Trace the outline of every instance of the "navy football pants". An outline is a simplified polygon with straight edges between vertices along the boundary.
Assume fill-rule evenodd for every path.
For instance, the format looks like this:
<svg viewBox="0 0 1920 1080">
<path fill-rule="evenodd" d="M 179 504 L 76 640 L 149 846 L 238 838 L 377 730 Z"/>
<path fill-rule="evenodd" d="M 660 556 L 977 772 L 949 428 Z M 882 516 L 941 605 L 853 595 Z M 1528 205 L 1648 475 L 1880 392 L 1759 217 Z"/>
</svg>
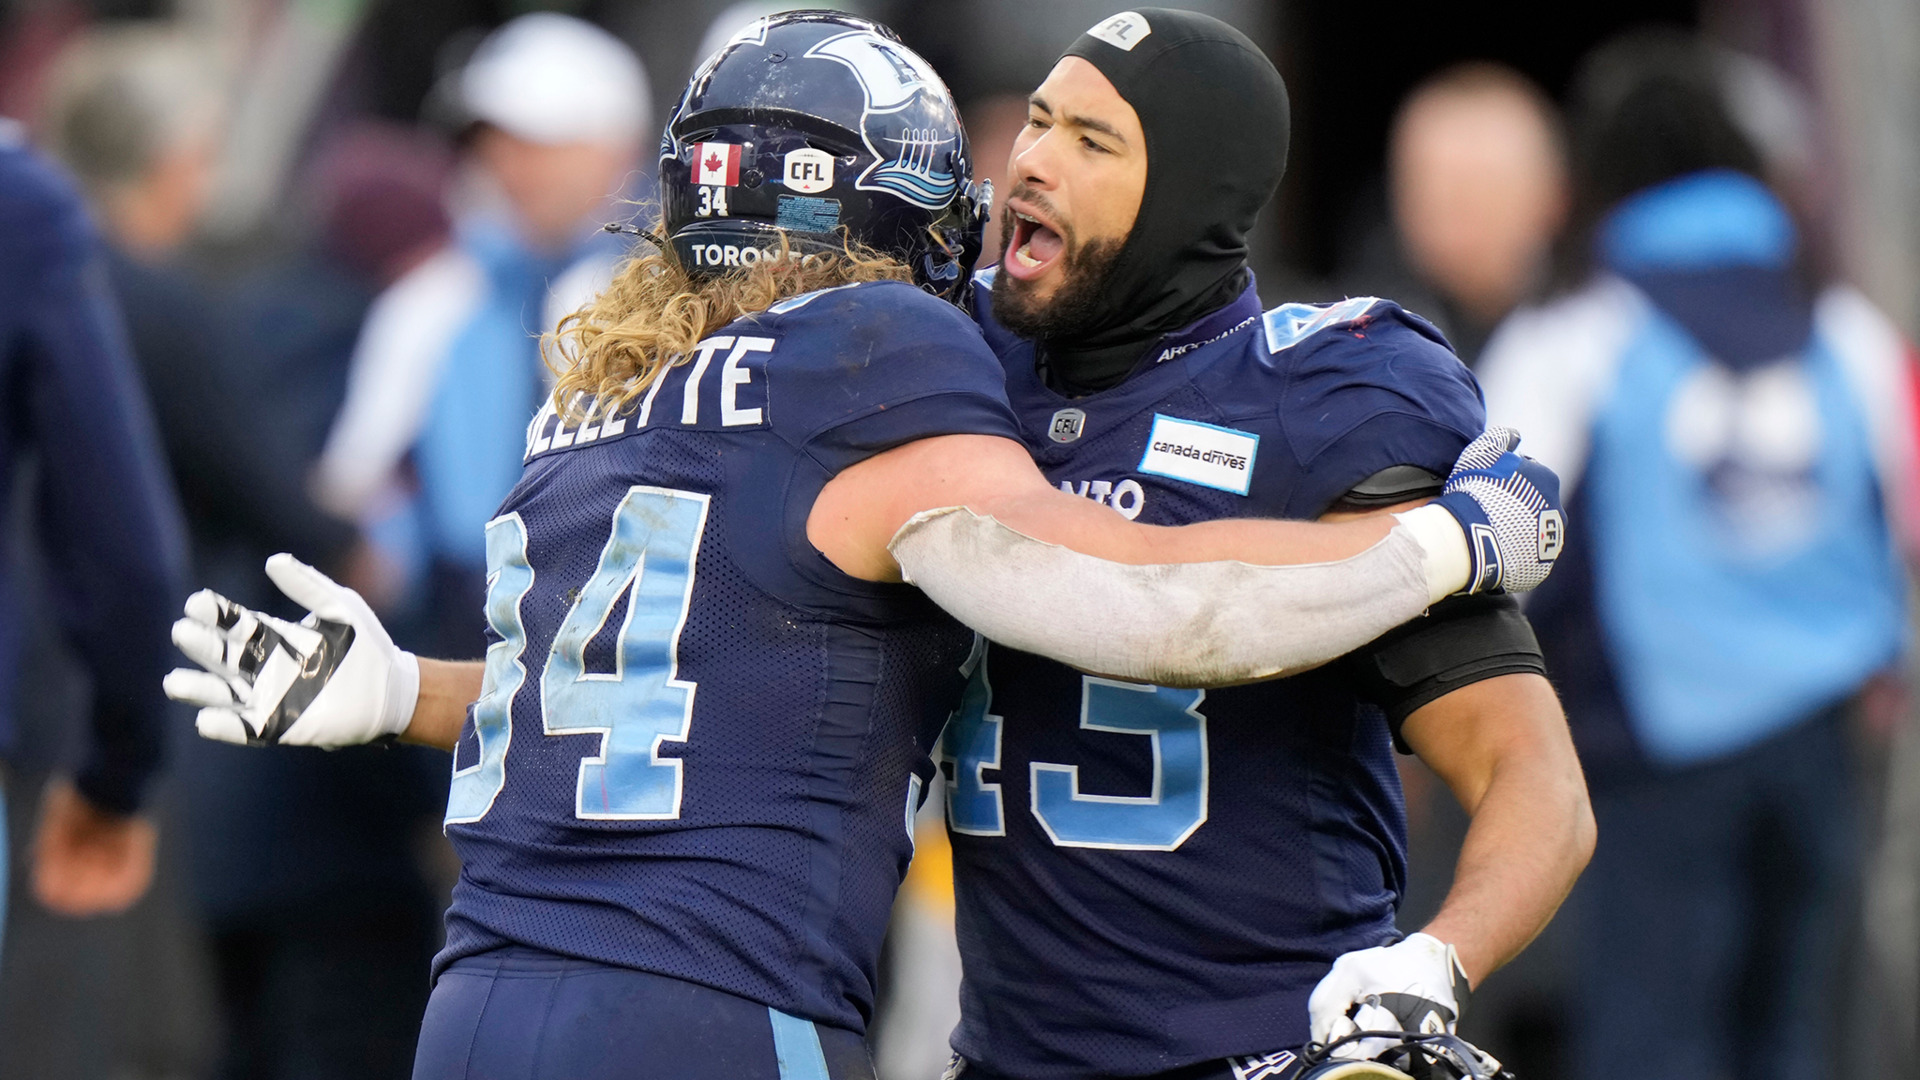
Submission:
<svg viewBox="0 0 1920 1080">
<path fill-rule="evenodd" d="M 423 1020 L 413 1080 L 873 1080 L 874 1073 L 863 1037 L 852 1032 L 813 1024 L 725 992 L 665 976 L 559 956 L 536 949 L 512 947 L 458 960 L 437 979 Z"/>
</svg>

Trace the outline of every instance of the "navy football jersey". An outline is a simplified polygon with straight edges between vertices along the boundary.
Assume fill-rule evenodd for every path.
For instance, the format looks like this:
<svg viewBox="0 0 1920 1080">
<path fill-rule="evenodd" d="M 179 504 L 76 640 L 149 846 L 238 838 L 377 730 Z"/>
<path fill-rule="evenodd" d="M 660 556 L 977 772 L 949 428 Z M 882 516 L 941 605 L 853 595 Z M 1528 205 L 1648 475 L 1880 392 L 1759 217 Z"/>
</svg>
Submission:
<svg viewBox="0 0 1920 1080">
<path fill-rule="evenodd" d="M 1148 1074 L 1192 1063 L 1299 1046 L 1308 1039 L 1307 995 L 1340 953 L 1388 942 L 1404 880 L 1404 809 L 1385 715 L 1356 695 L 1336 664 L 1288 679 L 1220 690 L 1170 689 L 1096 678 L 1028 653 L 992 646 L 970 660 L 970 685 L 938 748 L 947 773 L 964 981 L 955 1050 L 992 1071 L 1026 1080 Z M 1167 526 L 1228 517 L 1314 518 L 1380 468 L 1413 463 L 1443 474 L 1484 423 L 1478 387 L 1432 326 L 1389 302 L 1365 297 L 1326 307 L 1290 305 L 1263 313 L 1251 286 L 1236 302 L 1164 341 L 1145 368 L 1110 390 L 1070 400 L 1047 388 L 1035 372 L 1034 347 L 993 324 L 983 280 L 980 319 L 1007 372 L 1007 391 L 1034 456 L 1050 480 L 1141 522 Z"/>
<path fill-rule="evenodd" d="M 909 586 L 866 583 L 841 574 L 805 538 L 805 522 L 818 491 L 839 471 L 885 449 L 934 434 L 1018 435 L 996 360 L 963 312 L 907 284 L 845 286 L 789 300 L 721 329 L 615 416 L 568 420 L 547 406 L 530 426 L 525 473 L 487 527 L 489 640 L 484 685 L 456 749 L 446 828 L 463 863 L 435 976 L 458 958 L 512 943 L 715 986 L 804 1019 L 862 1032 L 870 1014 L 880 938 L 911 851 L 909 821 L 933 769 L 926 752 L 957 698 L 972 636 Z"/>
</svg>

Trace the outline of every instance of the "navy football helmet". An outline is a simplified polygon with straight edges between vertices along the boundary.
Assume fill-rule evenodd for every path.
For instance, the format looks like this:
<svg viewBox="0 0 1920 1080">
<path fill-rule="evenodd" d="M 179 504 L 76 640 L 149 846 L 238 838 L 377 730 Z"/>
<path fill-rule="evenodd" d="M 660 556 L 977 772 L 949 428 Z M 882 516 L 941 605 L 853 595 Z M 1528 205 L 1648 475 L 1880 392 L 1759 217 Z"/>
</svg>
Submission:
<svg viewBox="0 0 1920 1080">
<path fill-rule="evenodd" d="M 1301 1053 L 1301 1069 L 1293 1080 L 1515 1080 L 1498 1061 L 1456 1035 L 1444 1033 L 1361 1031 L 1324 1046 L 1312 1043 Z M 1372 1060 L 1356 1061 L 1331 1058 L 1332 1050 L 1349 1042 L 1378 1038 L 1396 1039 L 1397 1045 Z"/>
<path fill-rule="evenodd" d="M 991 184 L 973 182 L 969 146 L 950 92 L 931 67 L 882 24 L 837 12 L 795 10 L 754 21 L 700 66 L 673 110 L 663 135 L 659 172 L 666 238 L 685 270 L 695 275 L 718 273 L 777 254 L 783 232 L 793 253 L 840 251 L 848 239 L 904 260 L 922 287 L 956 302 L 962 301 L 990 211 Z"/>
</svg>

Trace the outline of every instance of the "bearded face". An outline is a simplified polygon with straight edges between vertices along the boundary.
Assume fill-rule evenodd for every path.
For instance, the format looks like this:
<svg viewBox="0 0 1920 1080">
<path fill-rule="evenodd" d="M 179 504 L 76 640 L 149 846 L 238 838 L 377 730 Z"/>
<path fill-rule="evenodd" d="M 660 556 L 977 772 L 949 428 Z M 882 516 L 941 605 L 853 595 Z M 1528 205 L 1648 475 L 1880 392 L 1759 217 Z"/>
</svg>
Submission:
<svg viewBox="0 0 1920 1080">
<path fill-rule="evenodd" d="M 1037 340 L 1068 340 L 1096 331 L 1102 310 L 1100 303 L 1125 240 L 1121 238 L 1081 239 L 1071 225 L 1063 221 L 1042 193 L 1017 183 L 1002 216 L 1001 272 L 995 275 L 992 287 L 994 319 L 1018 335 Z M 1044 291 L 1039 280 L 1008 269 L 1015 266 L 1025 269 L 1048 269 Z M 1014 201 L 1047 215 L 1046 219 L 1014 209 Z"/>
</svg>

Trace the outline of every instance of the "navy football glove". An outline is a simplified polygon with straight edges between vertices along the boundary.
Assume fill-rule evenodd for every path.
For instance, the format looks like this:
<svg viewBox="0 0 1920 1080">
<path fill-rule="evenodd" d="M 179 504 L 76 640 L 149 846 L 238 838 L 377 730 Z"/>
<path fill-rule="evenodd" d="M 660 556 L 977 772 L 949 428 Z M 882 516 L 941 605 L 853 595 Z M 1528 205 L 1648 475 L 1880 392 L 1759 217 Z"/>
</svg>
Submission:
<svg viewBox="0 0 1920 1080">
<path fill-rule="evenodd" d="M 1565 545 L 1565 522 L 1559 503 L 1559 477 L 1540 462 L 1513 452 L 1521 437 L 1509 428 L 1490 428 L 1468 445 L 1459 457 L 1437 503 L 1455 516 L 1467 538 L 1471 563 L 1467 593 L 1528 591 L 1542 584 Z"/>
</svg>

